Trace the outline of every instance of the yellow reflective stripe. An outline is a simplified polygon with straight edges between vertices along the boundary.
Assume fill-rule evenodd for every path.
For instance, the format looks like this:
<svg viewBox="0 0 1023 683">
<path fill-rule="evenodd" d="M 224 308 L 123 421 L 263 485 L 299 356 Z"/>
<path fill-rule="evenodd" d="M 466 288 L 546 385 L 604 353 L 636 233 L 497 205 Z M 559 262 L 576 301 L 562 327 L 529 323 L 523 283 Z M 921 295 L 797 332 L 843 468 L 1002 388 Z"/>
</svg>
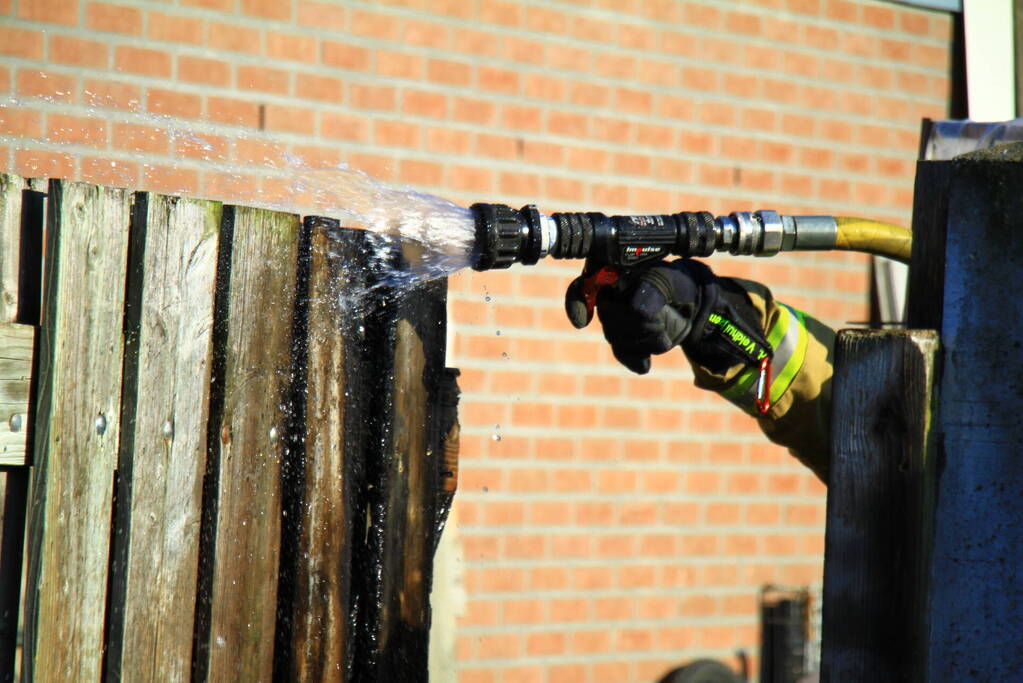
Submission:
<svg viewBox="0 0 1023 683">
<path fill-rule="evenodd" d="M 750 366 L 740 373 L 731 386 L 719 393 L 728 400 L 738 403 L 744 394 L 748 393 L 753 389 L 759 374 L 759 368 Z M 777 308 L 779 313 L 768 335 L 767 341 L 773 353 L 778 347 L 784 338 L 788 329 L 790 321 L 790 311 L 786 306 L 782 305 Z M 745 409 L 752 406 L 752 397 L 749 402 L 749 406 L 745 405 L 746 401 L 739 405 Z"/>
<path fill-rule="evenodd" d="M 770 396 L 772 404 L 778 401 L 788 388 L 801 368 L 805 359 L 808 343 L 808 337 L 802 312 L 796 309 L 792 309 L 797 319 L 798 340 L 794 352 L 785 364 L 781 372 L 774 377 L 770 391 Z M 789 308 L 783 304 L 783 308 Z"/>
<path fill-rule="evenodd" d="M 772 368 L 777 374 L 773 373 L 770 391 L 771 403 L 775 403 L 784 394 L 801 368 L 805 359 L 808 341 L 803 315 L 800 311 L 779 302 L 777 305 L 778 315 L 767 339 L 773 351 Z M 756 385 L 759 374 L 759 368 L 751 366 L 743 370 L 736 378 L 731 386 L 720 392 L 722 396 L 750 414 L 755 414 Z"/>
</svg>

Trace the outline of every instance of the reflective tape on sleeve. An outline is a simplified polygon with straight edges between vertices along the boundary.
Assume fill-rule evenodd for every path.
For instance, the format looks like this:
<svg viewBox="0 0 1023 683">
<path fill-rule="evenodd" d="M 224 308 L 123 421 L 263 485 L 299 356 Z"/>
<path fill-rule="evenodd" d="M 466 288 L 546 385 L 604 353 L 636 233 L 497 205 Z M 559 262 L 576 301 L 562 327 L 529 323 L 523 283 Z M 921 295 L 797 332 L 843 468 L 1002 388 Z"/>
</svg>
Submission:
<svg viewBox="0 0 1023 683">
<path fill-rule="evenodd" d="M 808 339 L 802 312 L 779 302 L 778 315 L 769 333 L 767 341 L 773 350 L 772 366 L 773 376 L 770 388 L 771 404 L 776 403 L 789 387 L 805 360 Z M 742 371 L 731 385 L 721 392 L 721 395 L 750 414 L 755 414 L 756 384 L 759 373 L 759 368 L 751 366 Z"/>
</svg>

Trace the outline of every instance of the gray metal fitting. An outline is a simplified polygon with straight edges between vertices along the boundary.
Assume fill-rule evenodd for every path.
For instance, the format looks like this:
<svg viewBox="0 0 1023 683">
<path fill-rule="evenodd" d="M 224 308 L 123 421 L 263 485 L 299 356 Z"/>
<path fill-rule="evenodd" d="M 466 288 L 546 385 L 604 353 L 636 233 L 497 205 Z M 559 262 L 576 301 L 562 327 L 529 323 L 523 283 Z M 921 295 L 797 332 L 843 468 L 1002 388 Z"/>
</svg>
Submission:
<svg viewBox="0 0 1023 683">
<path fill-rule="evenodd" d="M 763 236 L 759 248 L 756 253 L 757 256 L 772 256 L 778 253 L 782 248 L 784 236 L 784 230 L 782 221 L 778 213 L 772 210 L 760 210 L 755 215 L 762 227 L 762 232 Z"/>
<path fill-rule="evenodd" d="M 760 240 L 760 228 L 754 220 L 752 212 L 735 212 L 730 215 L 736 221 L 738 228 L 737 240 L 732 244 L 731 253 L 737 255 L 751 255 L 757 252 Z"/>
</svg>

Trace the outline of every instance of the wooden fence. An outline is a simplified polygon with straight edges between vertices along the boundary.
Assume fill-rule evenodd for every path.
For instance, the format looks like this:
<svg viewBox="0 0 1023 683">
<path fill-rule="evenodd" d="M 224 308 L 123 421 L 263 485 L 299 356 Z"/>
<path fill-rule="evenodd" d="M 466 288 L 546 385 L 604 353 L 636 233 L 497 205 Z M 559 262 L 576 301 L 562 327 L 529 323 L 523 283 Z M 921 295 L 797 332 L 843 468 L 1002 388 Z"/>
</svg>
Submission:
<svg viewBox="0 0 1023 683">
<path fill-rule="evenodd" d="M 920 161 L 917 167 L 907 321 L 911 332 L 845 331 L 838 336 L 833 384 L 831 470 L 828 494 L 821 681 L 1003 681 L 1019 679 L 1023 658 L 1019 642 L 1023 626 L 1023 497 L 1023 420 L 1018 409 L 1023 393 L 1023 304 L 1019 289 L 1023 249 L 1023 142 L 940 161 Z"/>
<path fill-rule="evenodd" d="M 343 229 L 336 221 L 74 183 L 0 176 L 0 369 L 0 454 L 4 500 L 0 548 L 0 679 L 12 681 L 18 658 L 24 680 L 318 681 L 425 680 L 432 553 L 453 494 L 457 470 L 456 372 L 444 368 L 446 281 L 436 280 L 400 290 L 381 277 L 382 268 L 403 269 L 414 250 L 362 231 Z M 24 633 L 20 659 L 15 642 L 19 630 Z"/>
</svg>

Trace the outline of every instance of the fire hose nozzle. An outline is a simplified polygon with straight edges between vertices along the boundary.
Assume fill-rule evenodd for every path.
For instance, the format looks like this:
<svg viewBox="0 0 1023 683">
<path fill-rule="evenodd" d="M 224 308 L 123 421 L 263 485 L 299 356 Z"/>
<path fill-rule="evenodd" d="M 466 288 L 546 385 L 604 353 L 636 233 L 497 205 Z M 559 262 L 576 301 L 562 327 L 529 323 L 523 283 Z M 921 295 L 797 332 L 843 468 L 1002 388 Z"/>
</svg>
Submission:
<svg viewBox="0 0 1023 683">
<path fill-rule="evenodd" d="M 908 230 L 879 222 L 826 216 L 803 216 L 781 215 L 775 211 L 737 212 L 716 217 L 707 212 L 683 212 L 669 215 L 607 216 L 601 213 L 558 213 L 548 216 L 531 204 L 516 210 L 505 205 L 480 203 L 470 207 L 475 220 L 475 241 L 471 262 L 476 270 L 506 268 L 515 263 L 531 265 L 545 257 L 587 259 L 593 264 L 626 267 L 667 256 L 702 257 L 722 250 L 737 255 L 771 256 L 783 251 L 844 249 L 870 252 L 908 261 L 911 238 Z"/>
</svg>

